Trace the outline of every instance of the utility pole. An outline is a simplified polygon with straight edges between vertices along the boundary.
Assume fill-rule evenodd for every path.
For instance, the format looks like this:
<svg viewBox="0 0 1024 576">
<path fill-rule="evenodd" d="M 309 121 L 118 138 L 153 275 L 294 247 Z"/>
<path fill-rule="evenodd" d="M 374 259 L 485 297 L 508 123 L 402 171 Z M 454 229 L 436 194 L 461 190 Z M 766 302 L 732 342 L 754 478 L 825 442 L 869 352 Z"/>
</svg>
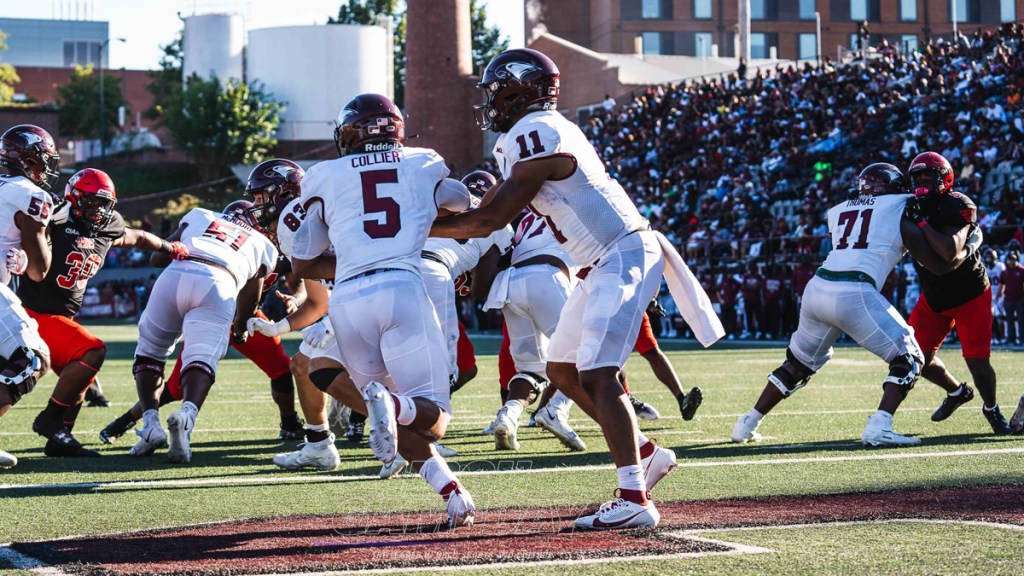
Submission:
<svg viewBox="0 0 1024 576">
<path fill-rule="evenodd" d="M 99 127 L 99 135 L 101 154 L 101 160 L 105 162 L 106 153 L 105 138 L 105 89 L 104 74 L 103 53 L 105 49 L 112 40 L 117 40 L 121 42 L 126 42 L 126 38 L 108 38 L 100 45 L 98 66 L 99 68 L 99 113 L 98 117 Z"/>
<path fill-rule="evenodd" d="M 738 0 L 739 4 L 739 51 L 737 58 L 742 59 L 749 64 L 750 60 L 750 0 Z"/>
</svg>

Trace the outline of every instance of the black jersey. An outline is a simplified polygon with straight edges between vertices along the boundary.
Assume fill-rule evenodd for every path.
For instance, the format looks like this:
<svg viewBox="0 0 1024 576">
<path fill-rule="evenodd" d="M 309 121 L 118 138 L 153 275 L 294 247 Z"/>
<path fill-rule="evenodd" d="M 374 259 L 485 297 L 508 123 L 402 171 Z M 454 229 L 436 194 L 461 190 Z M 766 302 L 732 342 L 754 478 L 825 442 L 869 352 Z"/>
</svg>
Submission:
<svg viewBox="0 0 1024 576">
<path fill-rule="evenodd" d="M 940 312 L 959 306 L 981 295 L 990 286 L 987 272 L 981 260 L 980 252 L 976 252 L 955 270 L 947 274 L 940 276 L 933 274 L 915 261 L 915 267 L 919 275 L 922 292 L 933 310 Z M 975 204 L 966 196 L 957 192 L 950 192 L 922 202 L 922 211 L 925 218 L 931 226 L 942 232 L 952 227 L 959 229 L 966 225 L 977 225 L 977 210 Z"/>
<path fill-rule="evenodd" d="M 115 210 L 107 225 L 95 235 L 89 235 L 76 225 L 65 209 L 56 214 L 48 226 L 48 239 L 52 252 L 52 261 L 49 271 L 42 282 L 35 282 L 25 276 L 19 286 L 18 293 L 24 307 L 35 312 L 73 317 L 80 310 L 88 281 L 99 271 L 113 242 L 125 235 L 125 225 L 122 216 Z"/>
</svg>

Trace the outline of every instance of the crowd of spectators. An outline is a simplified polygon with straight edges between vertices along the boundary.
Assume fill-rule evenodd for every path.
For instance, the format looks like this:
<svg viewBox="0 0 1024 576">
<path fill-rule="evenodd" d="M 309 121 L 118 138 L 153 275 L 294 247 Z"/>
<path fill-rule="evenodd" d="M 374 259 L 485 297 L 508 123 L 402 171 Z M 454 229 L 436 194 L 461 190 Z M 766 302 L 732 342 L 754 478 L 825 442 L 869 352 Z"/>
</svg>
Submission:
<svg viewBox="0 0 1024 576">
<path fill-rule="evenodd" d="M 799 298 L 807 281 L 831 247 L 824 216 L 827 209 L 846 198 L 860 169 L 873 162 L 890 162 L 905 169 L 916 154 L 930 149 L 942 153 L 954 166 L 958 188 L 975 200 L 988 245 L 998 250 L 998 260 L 1020 245 L 1024 183 L 1024 58 L 1021 25 L 1013 23 L 954 41 L 930 40 L 911 53 L 901 53 L 886 44 L 853 62 L 791 65 L 758 70 L 745 79 L 738 74 L 646 89 L 621 107 L 606 103 L 582 127 L 614 176 L 624 186 L 645 215 L 679 247 L 719 308 L 730 337 L 784 337 L 795 328 Z M 918 292 L 912 266 L 904 262 L 887 281 L 883 291 L 904 312 L 914 305 Z"/>
</svg>

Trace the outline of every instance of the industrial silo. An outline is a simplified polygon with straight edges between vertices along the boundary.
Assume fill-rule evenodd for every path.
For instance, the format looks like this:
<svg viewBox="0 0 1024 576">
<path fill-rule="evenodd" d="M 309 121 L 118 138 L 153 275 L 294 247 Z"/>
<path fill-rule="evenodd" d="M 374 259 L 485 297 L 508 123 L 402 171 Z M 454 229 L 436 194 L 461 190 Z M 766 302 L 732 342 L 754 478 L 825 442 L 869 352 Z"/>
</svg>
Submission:
<svg viewBox="0 0 1024 576">
<path fill-rule="evenodd" d="M 204 14 L 184 17 L 183 74 L 186 79 L 194 73 L 203 78 L 214 75 L 222 81 L 230 79 L 243 79 L 243 52 L 245 44 L 244 22 L 239 14 Z"/>
</svg>

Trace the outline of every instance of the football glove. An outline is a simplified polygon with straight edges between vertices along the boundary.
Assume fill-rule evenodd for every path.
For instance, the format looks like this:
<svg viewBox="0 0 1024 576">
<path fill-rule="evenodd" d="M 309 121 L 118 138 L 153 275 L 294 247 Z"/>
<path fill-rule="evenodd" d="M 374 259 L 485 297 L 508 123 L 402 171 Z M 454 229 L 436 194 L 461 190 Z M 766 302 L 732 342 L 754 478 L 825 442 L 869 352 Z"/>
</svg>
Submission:
<svg viewBox="0 0 1024 576">
<path fill-rule="evenodd" d="M 306 344 L 315 348 L 326 348 L 333 336 L 333 332 L 328 322 L 323 319 L 309 326 L 302 330 L 303 338 Z"/>
<path fill-rule="evenodd" d="M 247 329 L 246 334 L 251 337 L 256 331 L 268 337 L 275 337 L 288 332 L 291 330 L 290 324 L 287 318 L 281 320 L 277 322 L 273 322 L 262 318 L 254 317 L 247 320 Z"/>
<path fill-rule="evenodd" d="M 171 251 L 169 255 L 172 259 L 177 261 L 186 260 L 189 256 L 189 251 L 186 245 L 179 241 L 170 242 Z"/>
<path fill-rule="evenodd" d="M 915 197 L 912 197 L 907 199 L 904 210 L 903 215 L 916 225 L 920 227 L 925 220 L 921 208 L 919 199 Z"/>
<path fill-rule="evenodd" d="M 6 255 L 6 268 L 11 274 L 20 275 L 24 274 L 27 269 L 28 263 L 28 258 L 26 252 L 19 248 L 11 248 Z"/>
</svg>

